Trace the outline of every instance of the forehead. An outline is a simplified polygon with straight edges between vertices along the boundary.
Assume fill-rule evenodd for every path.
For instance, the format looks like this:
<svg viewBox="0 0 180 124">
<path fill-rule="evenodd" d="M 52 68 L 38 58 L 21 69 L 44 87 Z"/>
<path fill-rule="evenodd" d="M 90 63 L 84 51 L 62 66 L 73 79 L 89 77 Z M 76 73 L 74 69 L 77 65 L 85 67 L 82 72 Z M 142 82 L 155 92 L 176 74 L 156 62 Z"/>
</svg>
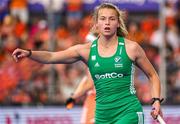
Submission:
<svg viewBox="0 0 180 124">
<path fill-rule="evenodd" d="M 99 18 L 101 16 L 117 16 L 117 11 L 115 9 L 109 8 L 103 8 L 98 11 L 98 14 Z"/>
</svg>

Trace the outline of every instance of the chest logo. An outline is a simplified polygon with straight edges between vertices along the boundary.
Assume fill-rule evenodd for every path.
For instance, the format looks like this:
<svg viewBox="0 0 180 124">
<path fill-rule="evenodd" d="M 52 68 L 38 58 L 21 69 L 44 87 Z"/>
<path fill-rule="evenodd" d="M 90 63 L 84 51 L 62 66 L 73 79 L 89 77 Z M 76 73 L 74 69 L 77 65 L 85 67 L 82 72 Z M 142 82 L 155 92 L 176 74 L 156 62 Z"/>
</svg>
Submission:
<svg viewBox="0 0 180 124">
<path fill-rule="evenodd" d="M 120 56 L 116 56 L 114 59 L 115 62 L 117 63 L 121 61 L 121 57 Z"/>
<path fill-rule="evenodd" d="M 123 67 L 123 64 L 120 62 L 122 62 L 122 58 L 120 56 L 116 56 L 114 59 L 115 63 L 114 64 L 115 68 Z"/>
</svg>

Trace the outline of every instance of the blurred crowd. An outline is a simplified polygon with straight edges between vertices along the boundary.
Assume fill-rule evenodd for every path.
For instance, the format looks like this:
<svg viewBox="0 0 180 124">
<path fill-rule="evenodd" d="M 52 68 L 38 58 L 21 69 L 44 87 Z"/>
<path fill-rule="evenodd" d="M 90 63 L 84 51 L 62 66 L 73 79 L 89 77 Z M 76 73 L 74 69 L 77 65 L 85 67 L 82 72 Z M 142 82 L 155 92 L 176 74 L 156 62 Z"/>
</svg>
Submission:
<svg viewBox="0 0 180 124">
<path fill-rule="evenodd" d="M 56 51 L 63 50 L 73 45 L 86 42 L 86 36 L 89 32 L 92 26 L 91 12 L 84 11 L 82 7 L 83 1 L 81 0 L 68 0 L 59 2 L 62 8 L 57 11 L 56 9 L 52 11 L 48 10 L 40 13 L 29 11 L 28 0 L 2 0 L 0 3 L 0 105 L 55 105 L 64 104 L 65 101 L 75 89 L 82 78 L 86 73 L 85 72 L 86 67 L 81 61 L 70 65 L 58 64 L 60 65 L 40 64 L 28 59 L 24 59 L 17 63 L 12 59 L 11 55 L 13 50 L 18 47 L 27 49 L 38 50 L 51 50 Z M 158 72 L 162 61 L 160 55 L 160 48 L 164 42 L 166 46 L 166 64 L 167 78 L 166 82 L 162 82 L 162 84 L 166 84 L 167 89 L 166 92 L 167 98 L 164 104 L 180 104 L 180 1 L 174 2 L 166 2 L 165 15 L 166 23 L 164 40 L 162 40 L 162 35 L 160 31 L 160 24 L 158 16 L 158 12 L 148 13 L 144 13 L 126 12 L 126 16 L 125 20 L 129 33 L 128 38 L 139 43 L 144 49 L 147 56 L 157 71 Z M 135 84 L 138 96 L 143 104 L 148 104 L 151 98 L 150 90 L 148 80 L 144 74 L 144 73 L 137 69 L 135 79 Z M 49 14 L 51 11 L 52 15 Z"/>
</svg>

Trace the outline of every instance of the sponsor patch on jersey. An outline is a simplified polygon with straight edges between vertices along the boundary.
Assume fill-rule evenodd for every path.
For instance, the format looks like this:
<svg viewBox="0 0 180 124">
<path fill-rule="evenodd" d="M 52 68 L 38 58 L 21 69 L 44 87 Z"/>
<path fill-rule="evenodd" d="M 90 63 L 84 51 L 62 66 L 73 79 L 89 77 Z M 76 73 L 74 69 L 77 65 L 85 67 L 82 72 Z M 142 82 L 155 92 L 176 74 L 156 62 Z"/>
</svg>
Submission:
<svg viewBox="0 0 180 124">
<path fill-rule="evenodd" d="M 123 78 L 124 76 L 124 75 L 120 73 L 112 72 L 112 73 L 98 74 L 95 75 L 95 77 L 97 80 L 101 79 L 114 78 Z"/>
</svg>

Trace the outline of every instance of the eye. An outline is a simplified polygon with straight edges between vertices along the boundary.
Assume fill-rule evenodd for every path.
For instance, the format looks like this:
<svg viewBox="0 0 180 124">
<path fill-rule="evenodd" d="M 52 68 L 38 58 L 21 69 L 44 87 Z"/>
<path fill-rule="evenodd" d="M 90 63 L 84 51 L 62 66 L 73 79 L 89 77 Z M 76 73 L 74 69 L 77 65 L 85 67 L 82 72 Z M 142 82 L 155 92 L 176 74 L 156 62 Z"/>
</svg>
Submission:
<svg viewBox="0 0 180 124">
<path fill-rule="evenodd" d="M 113 21 L 117 19 L 113 17 L 109 19 Z"/>
<path fill-rule="evenodd" d="M 100 17 L 99 20 L 105 20 L 105 18 L 104 17 Z"/>
</svg>

